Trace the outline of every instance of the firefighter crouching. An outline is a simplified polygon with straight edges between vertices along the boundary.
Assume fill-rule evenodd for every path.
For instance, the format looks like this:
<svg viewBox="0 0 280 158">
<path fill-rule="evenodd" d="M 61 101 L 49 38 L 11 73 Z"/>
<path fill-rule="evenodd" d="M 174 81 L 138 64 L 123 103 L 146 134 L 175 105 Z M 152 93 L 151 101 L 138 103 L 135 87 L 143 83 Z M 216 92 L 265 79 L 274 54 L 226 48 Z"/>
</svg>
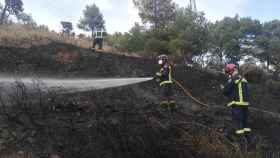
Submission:
<svg viewBox="0 0 280 158">
<path fill-rule="evenodd" d="M 155 80 L 159 83 L 160 87 L 160 103 L 161 107 L 166 109 L 170 108 L 170 110 L 175 110 L 176 106 L 176 102 L 173 95 L 173 86 L 172 71 L 172 67 L 168 60 L 168 56 L 166 55 L 162 55 L 158 56 L 158 63 L 160 66 L 160 71 L 156 73 Z"/>
<path fill-rule="evenodd" d="M 227 107 L 230 107 L 232 112 L 232 118 L 234 126 L 234 130 L 235 134 L 240 135 L 248 134 L 251 132 L 251 128 L 248 127 L 248 107 L 250 104 L 248 100 L 249 96 L 248 87 L 248 83 L 246 79 L 240 75 L 239 74 L 237 67 L 235 64 L 227 64 L 225 70 L 225 72 L 229 75 L 229 79 L 227 83 L 223 88 L 223 94 L 228 97 L 229 97 L 231 101 L 227 104 Z"/>
</svg>

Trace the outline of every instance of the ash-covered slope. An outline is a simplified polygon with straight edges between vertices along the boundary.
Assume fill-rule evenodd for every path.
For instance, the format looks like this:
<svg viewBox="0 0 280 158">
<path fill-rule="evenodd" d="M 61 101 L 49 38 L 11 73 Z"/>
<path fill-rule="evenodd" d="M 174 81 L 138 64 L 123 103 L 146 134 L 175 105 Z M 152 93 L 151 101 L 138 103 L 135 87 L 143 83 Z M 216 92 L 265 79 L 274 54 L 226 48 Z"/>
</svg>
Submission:
<svg viewBox="0 0 280 158">
<path fill-rule="evenodd" d="M 279 120 L 260 113 L 252 112 L 250 122 L 254 130 L 252 142 L 249 148 L 250 153 L 241 151 L 242 141 L 235 137 L 230 140 L 224 136 L 224 132 L 231 127 L 229 110 L 222 107 L 226 103 L 226 99 L 221 95 L 219 89 L 219 84 L 225 81 L 224 75 L 207 72 L 199 69 L 182 66 L 177 66 L 175 74 L 176 79 L 191 91 L 193 95 L 202 101 L 210 104 L 212 108 L 206 109 L 196 104 L 182 93 L 180 89 L 176 88 L 176 96 L 179 106 L 176 113 L 162 112 L 158 105 L 158 87 L 156 83 L 150 82 L 124 87 L 88 92 L 60 95 L 53 92 L 43 93 L 39 90 L 35 93 L 26 93 L 24 85 L 19 85 L 15 88 L 15 92 L 10 97 L 9 104 L 14 105 L 8 109 L 3 101 L 1 105 L 1 116 L 0 139 L 3 144 L 2 155 L 20 151 L 32 153 L 36 157 L 44 157 L 51 153 L 57 153 L 65 157 L 72 158 L 82 157 L 127 158 L 135 157 L 144 158 L 171 158 L 192 157 L 196 158 L 239 157 L 243 154 L 253 157 L 268 155 L 278 151 L 277 145 L 280 141 L 277 134 L 280 130 Z M 53 44 L 46 46 L 35 47 L 30 49 L 0 48 L 0 68 L 3 73 L 27 76 L 46 76 L 63 78 L 104 77 L 133 77 L 152 76 L 157 70 L 157 66 L 153 60 L 123 56 L 106 53 L 92 53 L 91 51 L 63 44 Z M 275 109 L 280 100 L 267 90 L 263 98 L 258 98 L 261 92 L 255 91 L 253 105 L 276 112 Z M 274 108 L 263 107 L 262 104 L 266 99 L 275 104 Z M 258 90 L 268 88 L 264 85 L 251 85 Z"/>
</svg>

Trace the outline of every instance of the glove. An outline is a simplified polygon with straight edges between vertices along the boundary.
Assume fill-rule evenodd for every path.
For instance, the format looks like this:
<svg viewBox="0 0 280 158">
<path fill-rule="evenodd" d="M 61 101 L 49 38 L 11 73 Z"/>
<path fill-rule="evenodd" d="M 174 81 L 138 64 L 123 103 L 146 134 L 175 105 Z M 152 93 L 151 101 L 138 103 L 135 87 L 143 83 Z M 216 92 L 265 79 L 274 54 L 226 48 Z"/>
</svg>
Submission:
<svg viewBox="0 0 280 158">
<path fill-rule="evenodd" d="M 229 83 L 233 82 L 232 81 L 231 77 L 230 80 L 229 78 L 227 82 Z"/>
<path fill-rule="evenodd" d="M 232 108 L 232 105 L 230 105 L 226 104 L 225 107 L 228 108 Z"/>
<path fill-rule="evenodd" d="M 158 77 L 162 76 L 163 75 L 159 72 L 157 72 L 156 75 Z"/>
</svg>

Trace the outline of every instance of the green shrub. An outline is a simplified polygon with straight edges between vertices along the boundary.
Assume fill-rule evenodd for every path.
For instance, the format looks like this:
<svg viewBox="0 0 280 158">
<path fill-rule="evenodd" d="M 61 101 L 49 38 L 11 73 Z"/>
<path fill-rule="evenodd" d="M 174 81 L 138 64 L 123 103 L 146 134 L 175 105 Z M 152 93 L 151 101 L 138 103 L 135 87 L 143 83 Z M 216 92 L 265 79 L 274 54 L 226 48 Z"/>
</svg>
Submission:
<svg viewBox="0 0 280 158">
<path fill-rule="evenodd" d="M 167 41 L 163 41 L 155 38 L 150 38 L 152 39 L 148 39 L 146 43 L 145 48 L 146 52 L 149 52 L 149 54 L 156 55 L 162 53 L 168 54 L 169 50 L 168 47 L 168 43 Z"/>
<path fill-rule="evenodd" d="M 240 67 L 240 71 L 243 76 L 245 76 L 245 77 L 249 82 L 254 83 L 259 83 L 265 80 L 267 75 L 266 74 L 261 68 L 256 66 L 257 65 L 251 64 L 245 64 Z"/>
</svg>

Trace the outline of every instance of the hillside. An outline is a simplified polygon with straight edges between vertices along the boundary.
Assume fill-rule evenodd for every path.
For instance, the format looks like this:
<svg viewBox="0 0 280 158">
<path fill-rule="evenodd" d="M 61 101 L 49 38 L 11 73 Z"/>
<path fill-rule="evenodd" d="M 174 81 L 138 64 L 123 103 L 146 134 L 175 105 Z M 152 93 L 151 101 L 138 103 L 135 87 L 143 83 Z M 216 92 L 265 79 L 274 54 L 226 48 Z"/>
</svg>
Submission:
<svg viewBox="0 0 280 158">
<path fill-rule="evenodd" d="M 148 82 L 130 86 L 89 92 L 70 94 L 43 93 L 39 91 L 35 93 L 30 93 L 25 90 L 24 85 L 19 84 L 15 89 L 15 93 L 10 94 L 9 104 L 14 105 L 7 108 L 5 102 L 1 101 L 0 153 L 5 156 L 20 151 L 31 154 L 35 157 L 45 157 L 51 153 L 58 153 L 64 157 L 71 158 L 83 157 L 128 158 L 132 157 L 141 158 L 176 158 L 191 157 L 195 158 L 240 157 L 268 157 L 280 150 L 277 146 L 280 142 L 278 135 L 280 119 L 261 112 L 251 111 L 250 123 L 254 131 L 252 141 L 249 145 L 235 137 L 228 138 L 224 136 L 225 130 L 231 127 L 229 110 L 222 106 L 228 101 L 220 94 L 219 85 L 226 80 L 224 74 L 218 74 L 195 68 L 177 65 L 175 75 L 176 79 L 192 92 L 193 96 L 210 105 L 210 108 L 204 108 L 194 102 L 176 87 L 176 98 L 180 106 L 176 113 L 166 113 L 161 111 L 158 105 L 158 88 L 155 82 Z M 3 75 L 66 78 L 141 77 L 152 76 L 158 68 L 154 60 L 148 59 L 131 57 L 107 53 L 93 53 L 89 50 L 66 44 L 56 43 L 28 48 L 0 47 L 0 70 Z M 250 84 L 252 92 L 252 103 L 255 108 L 279 113 L 280 87 L 277 81 L 268 80 L 262 83 Z M 2 90 L 2 95 L 6 90 Z"/>
</svg>

